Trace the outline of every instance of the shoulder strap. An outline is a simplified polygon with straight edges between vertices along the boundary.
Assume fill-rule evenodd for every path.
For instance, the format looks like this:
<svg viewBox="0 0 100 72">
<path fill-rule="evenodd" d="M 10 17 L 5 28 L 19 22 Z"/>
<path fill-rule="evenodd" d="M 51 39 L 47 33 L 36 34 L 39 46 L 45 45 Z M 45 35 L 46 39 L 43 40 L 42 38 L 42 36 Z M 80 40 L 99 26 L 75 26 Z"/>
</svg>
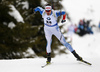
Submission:
<svg viewBox="0 0 100 72">
<path fill-rule="evenodd" d="M 42 14 L 42 18 L 44 18 L 45 13 L 45 9 Z"/>
<path fill-rule="evenodd" d="M 53 14 L 54 17 L 57 18 L 56 14 L 54 10 L 52 10 Z"/>
</svg>

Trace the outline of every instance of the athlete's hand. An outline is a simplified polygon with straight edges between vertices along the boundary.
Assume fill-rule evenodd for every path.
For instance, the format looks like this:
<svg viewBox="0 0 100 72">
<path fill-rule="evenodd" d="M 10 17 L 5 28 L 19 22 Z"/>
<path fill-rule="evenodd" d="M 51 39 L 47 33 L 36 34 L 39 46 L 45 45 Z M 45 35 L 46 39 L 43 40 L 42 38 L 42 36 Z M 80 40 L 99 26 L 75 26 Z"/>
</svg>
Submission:
<svg viewBox="0 0 100 72">
<path fill-rule="evenodd" d="M 66 21 L 66 20 L 62 20 L 61 23 L 67 22 Z"/>
</svg>

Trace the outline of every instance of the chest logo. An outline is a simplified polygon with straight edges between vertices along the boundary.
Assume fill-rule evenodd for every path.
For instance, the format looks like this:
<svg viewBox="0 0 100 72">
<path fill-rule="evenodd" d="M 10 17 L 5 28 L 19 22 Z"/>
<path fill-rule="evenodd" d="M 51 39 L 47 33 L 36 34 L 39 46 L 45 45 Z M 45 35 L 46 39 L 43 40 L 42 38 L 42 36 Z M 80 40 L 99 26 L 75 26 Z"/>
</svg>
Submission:
<svg viewBox="0 0 100 72">
<path fill-rule="evenodd" d="M 51 20 L 51 18 L 49 17 L 47 17 L 47 20 Z"/>
</svg>

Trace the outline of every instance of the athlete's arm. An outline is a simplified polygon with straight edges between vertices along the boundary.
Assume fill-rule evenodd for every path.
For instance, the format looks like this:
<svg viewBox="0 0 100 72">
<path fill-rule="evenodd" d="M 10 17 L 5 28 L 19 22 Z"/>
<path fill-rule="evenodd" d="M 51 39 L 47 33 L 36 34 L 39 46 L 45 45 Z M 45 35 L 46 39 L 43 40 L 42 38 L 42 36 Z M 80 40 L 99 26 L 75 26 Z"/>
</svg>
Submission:
<svg viewBox="0 0 100 72">
<path fill-rule="evenodd" d="M 57 17 L 62 16 L 60 15 L 65 15 L 66 14 L 65 11 L 58 11 L 60 12 L 56 12 Z"/>
<path fill-rule="evenodd" d="M 44 10 L 42 7 L 37 7 L 34 9 L 34 13 L 35 12 L 39 11 L 41 15 L 42 15 L 42 14 Z"/>
<path fill-rule="evenodd" d="M 65 11 L 60 12 L 62 11 L 60 11 L 56 13 L 57 17 L 63 15 L 63 18 L 61 22 L 62 22 L 62 23 L 66 21 L 65 18 L 66 20 L 66 15 Z"/>
</svg>

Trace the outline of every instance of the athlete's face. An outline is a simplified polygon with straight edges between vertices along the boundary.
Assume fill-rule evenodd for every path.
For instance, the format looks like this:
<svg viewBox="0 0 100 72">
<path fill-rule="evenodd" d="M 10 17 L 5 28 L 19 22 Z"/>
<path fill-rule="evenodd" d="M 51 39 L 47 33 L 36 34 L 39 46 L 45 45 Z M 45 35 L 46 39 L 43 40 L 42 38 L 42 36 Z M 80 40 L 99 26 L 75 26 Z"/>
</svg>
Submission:
<svg viewBox="0 0 100 72">
<path fill-rule="evenodd" d="M 51 10 L 46 10 L 44 11 L 48 14 L 46 15 L 49 15 L 51 14 Z"/>
</svg>

